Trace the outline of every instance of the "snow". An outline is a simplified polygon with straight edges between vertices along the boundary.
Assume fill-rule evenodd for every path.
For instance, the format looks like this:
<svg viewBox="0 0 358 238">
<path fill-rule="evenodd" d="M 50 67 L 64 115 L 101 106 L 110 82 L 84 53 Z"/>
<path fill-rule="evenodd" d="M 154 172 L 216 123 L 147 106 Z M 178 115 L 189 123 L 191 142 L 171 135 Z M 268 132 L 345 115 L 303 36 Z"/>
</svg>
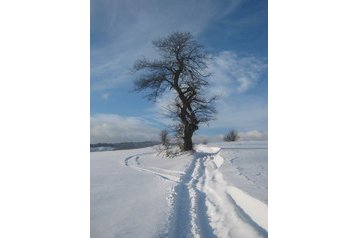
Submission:
<svg viewBox="0 0 358 238">
<path fill-rule="evenodd" d="M 141 149 L 100 152 L 91 152 L 91 237 L 139 237 L 268 237 L 267 218 L 267 142 L 226 142 L 206 145 L 199 145 L 195 147 L 196 152 L 186 154 L 173 158 L 166 158 L 158 155 L 155 146 Z"/>
</svg>

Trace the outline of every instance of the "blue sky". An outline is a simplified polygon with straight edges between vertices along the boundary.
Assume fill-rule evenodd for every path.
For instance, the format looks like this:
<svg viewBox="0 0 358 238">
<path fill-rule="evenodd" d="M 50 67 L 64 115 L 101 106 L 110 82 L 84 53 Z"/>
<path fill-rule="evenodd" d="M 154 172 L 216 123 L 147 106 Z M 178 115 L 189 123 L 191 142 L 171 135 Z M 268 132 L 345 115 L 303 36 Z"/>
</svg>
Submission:
<svg viewBox="0 0 358 238">
<path fill-rule="evenodd" d="M 152 40 L 158 39 L 176 31 L 187 31 L 192 33 L 207 49 L 214 58 L 209 64 L 209 68 L 213 75 L 210 81 L 212 86 L 209 91 L 222 97 L 217 103 L 217 120 L 210 122 L 209 126 L 203 124 L 196 133 L 196 138 L 205 137 L 218 138 L 230 129 L 238 130 L 242 137 L 258 139 L 267 138 L 267 39 L 267 0 L 229 0 L 225 1 L 211 0 L 183 0 L 179 1 L 161 0 L 91 0 L 91 143 L 108 142 L 140 141 L 157 139 L 160 130 L 165 128 L 171 122 L 161 114 L 162 108 L 167 102 L 171 95 L 166 95 L 155 103 L 149 102 L 143 98 L 144 94 L 131 92 L 136 75 L 131 72 L 131 68 L 135 60 L 145 56 L 150 59 L 156 57 L 156 53 L 151 44 Z"/>
</svg>

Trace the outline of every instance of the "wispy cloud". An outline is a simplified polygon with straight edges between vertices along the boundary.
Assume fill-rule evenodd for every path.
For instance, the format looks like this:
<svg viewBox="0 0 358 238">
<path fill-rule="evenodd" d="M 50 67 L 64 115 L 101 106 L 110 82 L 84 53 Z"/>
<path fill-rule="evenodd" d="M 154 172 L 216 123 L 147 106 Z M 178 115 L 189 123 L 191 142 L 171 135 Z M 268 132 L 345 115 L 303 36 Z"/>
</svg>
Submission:
<svg viewBox="0 0 358 238">
<path fill-rule="evenodd" d="M 239 56 L 237 53 L 229 51 L 223 51 L 214 56 L 214 60 L 210 63 L 209 67 L 209 71 L 213 72 L 213 78 L 212 82 L 214 91 L 224 97 L 226 96 L 230 96 L 231 93 L 241 94 L 249 90 L 255 86 L 266 69 L 267 71 L 267 64 L 265 59 L 257 57 L 251 56 Z"/>
<path fill-rule="evenodd" d="M 230 97 L 218 102 L 217 108 L 218 110 L 217 120 L 214 121 L 210 124 L 211 128 L 231 128 L 239 130 L 251 130 L 256 129 L 263 130 L 267 130 L 268 109 L 266 101 L 258 97 L 254 96 L 248 96 L 244 95 L 239 97 Z"/>
<path fill-rule="evenodd" d="M 107 100 L 110 96 L 112 94 L 108 93 L 103 93 L 102 92 L 101 97 L 103 100 Z"/>
<path fill-rule="evenodd" d="M 267 101 L 259 96 L 249 95 L 245 94 L 255 87 L 261 78 L 262 74 L 267 70 L 267 64 L 264 59 L 250 56 L 243 56 L 241 57 L 234 53 L 229 51 L 225 51 L 217 54 L 211 62 L 208 69 L 213 73 L 211 80 L 210 78 L 211 85 L 208 90 L 208 94 L 221 96 L 217 103 L 217 111 L 218 109 L 217 120 L 210 122 L 210 128 L 231 128 L 239 130 L 252 130 L 254 129 L 267 130 L 267 116 L 268 114 Z M 172 124 L 173 122 L 164 116 L 168 111 L 169 104 L 173 101 L 174 95 L 171 93 L 167 93 L 158 99 L 153 108 L 148 109 L 148 113 L 150 113 L 150 117 L 159 121 L 163 124 Z"/>
<path fill-rule="evenodd" d="M 141 57 L 156 58 L 157 54 L 152 47 L 151 41 L 177 31 L 189 31 L 199 38 L 204 35 L 213 23 L 228 16 L 241 7 L 239 4 L 247 0 L 230 0 L 226 1 L 208 0 L 188 0 L 176 1 L 154 0 L 91 0 L 91 91 L 105 100 L 116 93 L 130 90 L 134 76 L 131 72 L 132 64 Z M 213 73 L 209 94 L 221 95 L 221 99 L 217 104 L 218 113 L 217 120 L 210 123 L 210 128 L 214 129 L 219 128 L 223 130 L 230 128 L 240 131 L 267 130 L 267 102 L 266 97 L 248 95 L 254 90 L 267 71 L 267 59 L 254 56 L 237 54 L 239 53 L 227 50 L 216 52 L 208 70 Z M 146 134 L 156 137 L 160 128 L 172 124 L 172 121 L 161 114 L 166 112 L 165 107 L 172 97 L 165 94 L 152 108 L 148 108 L 140 120 L 140 118 L 111 115 L 96 115 L 91 118 L 91 140 L 116 142 L 124 140 L 128 141 L 140 138 L 145 138 Z"/>
<path fill-rule="evenodd" d="M 238 133 L 240 138 L 240 140 L 268 140 L 268 134 L 266 130 L 266 132 L 255 130 L 250 130 L 252 131 L 240 132 Z"/>
<path fill-rule="evenodd" d="M 133 117 L 123 117 L 118 115 L 110 114 L 100 114 L 91 116 L 91 133 L 90 137 L 91 143 L 96 143 L 105 142 L 109 143 L 130 142 L 150 141 L 154 141 L 158 140 L 160 130 L 151 126 L 147 121 L 141 118 Z"/>
<path fill-rule="evenodd" d="M 239 139 L 239 141 L 267 141 L 268 139 L 268 135 L 267 131 L 251 130 L 249 131 L 238 131 Z M 202 135 L 195 135 L 193 138 L 193 139 L 195 143 L 203 143 L 204 141 L 209 142 L 222 142 L 224 137 L 224 134 L 212 136 L 213 135 L 206 135 L 200 134 Z"/>
<path fill-rule="evenodd" d="M 135 60 L 143 56 L 149 57 L 155 55 L 151 45 L 152 39 L 157 39 L 175 31 L 190 31 L 196 36 L 206 29 L 212 20 L 221 18 L 230 13 L 237 7 L 242 0 L 231 0 L 224 3 L 220 1 L 212 0 L 190 0 L 174 1 L 152 0 L 126 0 L 118 1 L 114 0 L 98 1 L 91 0 L 91 91 L 99 91 L 117 87 L 126 82 L 131 77 L 130 70 Z"/>
</svg>

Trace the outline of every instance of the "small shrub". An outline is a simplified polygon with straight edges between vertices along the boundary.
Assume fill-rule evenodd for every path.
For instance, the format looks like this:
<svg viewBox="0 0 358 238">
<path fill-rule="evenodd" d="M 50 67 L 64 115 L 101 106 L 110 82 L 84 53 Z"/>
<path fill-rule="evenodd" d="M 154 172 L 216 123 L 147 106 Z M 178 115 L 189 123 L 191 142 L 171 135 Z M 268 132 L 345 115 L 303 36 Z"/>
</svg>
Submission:
<svg viewBox="0 0 358 238">
<path fill-rule="evenodd" d="M 238 133 L 234 130 L 232 130 L 228 132 L 224 137 L 224 141 L 227 142 L 237 141 L 239 138 Z"/>
<path fill-rule="evenodd" d="M 180 155 L 181 150 L 178 148 L 180 147 L 175 144 L 177 143 L 171 143 L 168 130 L 165 129 L 160 132 L 160 137 L 161 145 L 160 145 L 157 147 L 158 155 L 160 155 L 167 158 L 173 158 L 178 155 Z"/>
<path fill-rule="evenodd" d="M 168 146 L 170 143 L 169 137 L 168 133 L 169 134 L 167 130 L 162 130 L 160 134 L 161 145 L 162 144 L 164 146 Z"/>
</svg>

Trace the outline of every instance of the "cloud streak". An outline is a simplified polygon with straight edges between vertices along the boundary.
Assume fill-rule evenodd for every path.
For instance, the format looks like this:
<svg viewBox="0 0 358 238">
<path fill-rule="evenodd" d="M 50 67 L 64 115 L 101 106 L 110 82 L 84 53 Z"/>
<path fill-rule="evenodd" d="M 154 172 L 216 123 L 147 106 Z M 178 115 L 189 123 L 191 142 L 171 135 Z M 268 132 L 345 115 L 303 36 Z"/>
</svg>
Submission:
<svg viewBox="0 0 358 238">
<path fill-rule="evenodd" d="M 91 117 L 91 132 L 90 137 L 91 143 L 111 143 L 130 142 L 153 141 L 158 141 L 159 134 L 160 130 L 151 126 L 147 121 L 141 118 L 135 117 L 125 117 L 113 114 L 98 114 Z"/>
<path fill-rule="evenodd" d="M 243 1 L 239 0 L 231 0 L 225 3 L 213 0 L 190 0 L 174 1 L 152 0 L 143 1 L 139 0 L 125 0 L 119 1 L 113 0 L 97 1 L 91 0 L 91 91 L 99 91 L 117 87 L 127 82 L 131 76 L 130 70 L 135 60 L 144 56 L 150 57 L 156 55 L 151 46 L 152 39 L 157 39 L 175 31 L 188 31 L 196 35 L 204 31 L 213 20 L 221 18 L 230 13 Z"/>
<path fill-rule="evenodd" d="M 115 100 L 117 94 L 127 95 L 131 90 L 134 76 L 131 71 L 133 63 L 138 59 L 144 57 L 151 59 L 159 57 L 151 45 L 152 40 L 158 39 L 175 31 L 190 31 L 196 38 L 205 37 L 215 39 L 208 33 L 214 23 L 222 22 L 215 27 L 224 26 L 229 31 L 237 28 L 238 21 L 231 21 L 233 15 L 238 15 L 240 4 L 247 0 L 230 0 L 226 1 L 208 0 L 187 0 L 177 1 L 155 0 L 91 0 L 91 95 L 97 95 L 98 100 L 102 102 Z M 214 74 L 210 82 L 212 87 L 207 89 L 207 95 L 217 95 L 222 96 L 217 103 L 218 114 L 216 121 L 210 122 L 210 129 L 206 130 L 205 126 L 200 129 L 199 133 L 204 132 L 214 129 L 218 134 L 230 128 L 240 131 L 267 131 L 267 102 L 266 85 L 267 59 L 258 56 L 238 54 L 235 47 L 223 44 L 219 48 L 213 49 L 213 60 L 209 65 L 209 71 Z M 165 107 L 172 97 L 168 94 L 159 99 L 152 108 L 144 108 L 141 117 L 128 117 L 109 114 L 98 114 L 91 117 L 91 140 L 105 142 L 135 141 L 141 138 L 147 139 L 156 138 L 159 132 L 159 128 L 172 124 L 172 121 L 161 114 L 166 112 Z M 240 18 L 240 26 L 250 24 L 253 20 L 247 17 Z M 140 97 L 137 101 L 122 102 L 136 105 L 141 105 Z M 125 115 L 124 109 L 120 114 Z M 146 133 L 153 136 L 146 137 Z M 230 22 L 230 26 L 227 25 L 226 21 Z"/>
<path fill-rule="evenodd" d="M 267 141 L 268 139 L 268 135 L 266 131 L 252 130 L 248 131 L 238 131 L 239 139 L 239 141 Z M 209 142 L 220 142 L 224 141 L 224 135 L 217 135 L 213 136 L 205 135 L 196 135 L 193 137 L 193 141 L 196 143 L 203 143 L 204 141 Z"/>
<path fill-rule="evenodd" d="M 235 52 L 225 51 L 215 55 L 209 65 L 209 71 L 213 73 L 210 82 L 211 86 L 208 89 L 208 95 L 218 95 L 220 98 L 217 103 L 217 120 L 210 122 L 210 128 L 234 128 L 240 130 L 251 130 L 256 129 L 263 130 L 267 130 L 267 116 L 268 114 L 267 101 L 259 96 L 249 95 L 245 94 L 257 86 L 258 82 L 262 80 L 262 76 L 267 69 L 267 64 L 265 60 L 261 58 L 250 56 L 244 56 L 240 57 Z M 173 101 L 173 94 L 167 93 L 158 99 L 154 107 L 147 111 L 152 114 L 152 118 L 158 119 L 162 124 L 170 124 L 170 120 L 162 115 L 167 113 L 168 104 Z"/>
<path fill-rule="evenodd" d="M 244 140 L 251 141 L 249 140 L 258 141 L 267 141 L 268 139 L 268 134 L 269 133 L 256 130 L 251 130 L 253 131 L 239 132 L 238 134 L 240 138 L 240 140 Z"/>
<path fill-rule="evenodd" d="M 263 74 L 267 69 L 267 65 L 266 61 L 262 58 L 251 56 L 240 56 L 234 52 L 228 51 L 223 51 L 214 56 L 214 60 L 210 62 L 209 67 L 209 71 L 213 73 L 213 78 L 212 82 L 215 92 L 220 94 L 222 97 L 229 96 L 234 93 L 241 94 L 246 92 L 254 87 L 260 79 Z"/>
</svg>

